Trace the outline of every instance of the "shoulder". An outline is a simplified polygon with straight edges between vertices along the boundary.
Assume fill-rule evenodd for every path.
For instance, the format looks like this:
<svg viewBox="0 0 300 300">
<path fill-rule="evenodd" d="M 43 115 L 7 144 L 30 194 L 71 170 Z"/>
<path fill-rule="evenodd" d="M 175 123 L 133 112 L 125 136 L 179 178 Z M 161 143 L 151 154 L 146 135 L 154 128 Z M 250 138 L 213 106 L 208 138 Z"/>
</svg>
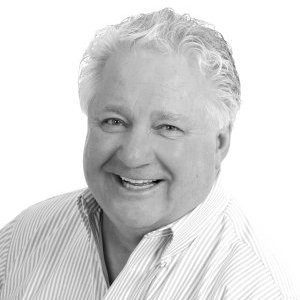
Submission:
<svg viewBox="0 0 300 300">
<path fill-rule="evenodd" d="M 37 203 L 31 206 L 24 210 L 21 214 L 17 216 L 17 226 L 25 227 L 31 230 L 37 228 L 47 220 L 53 219 L 58 219 L 61 217 L 66 217 L 68 212 L 76 209 L 76 205 L 78 197 L 82 194 L 85 189 L 82 189 L 58 195 Z"/>
<path fill-rule="evenodd" d="M 228 287 L 235 286 L 235 291 L 240 290 L 240 292 L 255 298 L 264 299 L 272 298 L 273 299 L 295 299 L 290 283 L 272 255 L 266 247 L 262 247 L 261 241 L 258 240 L 253 231 L 252 228 L 244 214 L 235 201 L 231 199 L 224 213 L 225 220 L 231 231 L 234 238 L 232 244 L 230 254 L 227 259 L 227 263 L 226 276 Z"/>
<path fill-rule="evenodd" d="M 81 189 L 55 196 L 35 204 L 22 211 L 17 217 L 0 230 L 0 290 L 6 272 L 20 254 L 29 249 L 34 249 L 34 247 L 42 243 L 51 235 L 55 234 L 59 228 L 63 226 L 73 217 L 78 222 L 81 220 L 77 206 L 77 198 L 83 193 L 85 189 Z"/>
<path fill-rule="evenodd" d="M 74 191 L 58 195 L 37 203 L 29 207 L 23 211 L 15 218 L 14 223 L 14 234 L 26 234 L 27 237 L 47 224 L 48 228 L 48 231 L 53 230 L 56 226 L 60 226 L 63 221 L 70 216 L 72 211 L 77 210 L 77 200 L 84 190 L 84 189 Z"/>
</svg>

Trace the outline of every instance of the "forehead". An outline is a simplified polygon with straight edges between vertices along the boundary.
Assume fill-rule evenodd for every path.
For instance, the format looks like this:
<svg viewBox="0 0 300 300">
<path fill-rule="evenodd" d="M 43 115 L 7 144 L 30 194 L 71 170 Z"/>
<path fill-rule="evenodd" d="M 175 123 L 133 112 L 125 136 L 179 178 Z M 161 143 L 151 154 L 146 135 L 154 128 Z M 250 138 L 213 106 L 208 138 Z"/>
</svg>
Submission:
<svg viewBox="0 0 300 300">
<path fill-rule="evenodd" d="M 136 107 L 159 110 L 173 110 L 188 114 L 196 108 L 200 108 L 207 101 L 214 96 L 214 90 L 211 81 L 201 73 L 195 59 L 176 54 L 162 54 L 152 50 L 136 49 L 132 51 L 124 50 L 113 53 L 107 61 L 102 73 L 101 81 L 96 91 L 96 102 L 100 108 L 112 104 L 123 104 L 130 108 Z"/>
</svg>

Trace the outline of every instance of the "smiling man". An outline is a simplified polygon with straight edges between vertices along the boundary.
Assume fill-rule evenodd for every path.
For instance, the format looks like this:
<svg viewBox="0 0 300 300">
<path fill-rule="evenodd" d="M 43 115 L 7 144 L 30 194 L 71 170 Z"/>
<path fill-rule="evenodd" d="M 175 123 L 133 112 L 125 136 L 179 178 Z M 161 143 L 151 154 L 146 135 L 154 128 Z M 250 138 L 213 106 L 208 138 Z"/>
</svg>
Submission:
<svg viewBox="0 0 300 300">
<path fill-rule="evenodd" d="M 52 198 L 27 209 L 1 231 L 0 274 L 1 299 L 235 299 L 294 299 L 290 288 L 277 270 L 261 252 L 247 222 L 235 204 L 224 192 L 221 186 L 220 172 L 221 164 L 229 149 L 231 130 L 240 102 L 240 84 L 230 49 L 221 35 L 203 22 L 176 14 L 170 8 L 160 11 L 127 19 L 120 24 L 108 27 L 99 32 L 89 46 L 82 61 L 79 85 L 81 105 L 88 118 L 88 129 L 84 153 L 84 172 L 88 188 Z"/>
</svg>

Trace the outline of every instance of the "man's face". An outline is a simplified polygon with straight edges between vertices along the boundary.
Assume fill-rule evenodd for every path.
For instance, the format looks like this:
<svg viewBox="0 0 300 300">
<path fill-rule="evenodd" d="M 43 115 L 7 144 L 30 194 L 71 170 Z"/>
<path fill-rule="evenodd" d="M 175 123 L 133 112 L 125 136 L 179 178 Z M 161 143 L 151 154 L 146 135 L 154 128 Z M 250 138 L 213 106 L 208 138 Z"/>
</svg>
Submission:
<svg viewBox="0 0 300 300">
<path fill-rule="evenodd" d="M 115 225 L 138 229 L 152 230 L 176 220 L 190 211 L 206 198 L 215 180 L 217 164 L 219 163 L 217 139 L 218 131 L 205 115 L 202 106 L 214 96 L 215 91 L 211 83 L 198 69 L 194 60 L 177 55 L 163 55 L 154 51 L 138 49 L 134 51 L 120 51 L 113 54 L 108 60 L 103 71 L 103 76 L 95 97 L 89 108 L 88 115 L 88 131 L 84 154 L 84 170 L 87 184 L 106 215 Z"/>
</svg>

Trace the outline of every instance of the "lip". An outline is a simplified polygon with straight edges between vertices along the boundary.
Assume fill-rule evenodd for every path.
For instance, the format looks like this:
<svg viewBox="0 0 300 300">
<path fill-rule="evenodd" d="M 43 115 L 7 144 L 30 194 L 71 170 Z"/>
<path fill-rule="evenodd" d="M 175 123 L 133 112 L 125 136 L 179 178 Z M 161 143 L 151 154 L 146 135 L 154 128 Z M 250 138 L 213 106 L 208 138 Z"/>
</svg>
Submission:
<svg viewBox="0 0 300 300">
<path fill-rule="evenodd" d="M 125 172 L 127 173 L 121 172 L 108 172 L 116 176 L 125 178 L 135 180 L 153 180 L 151 181 L 160 180 L 164 180 L 164 178 L 154 175 L 155 176 L 148 174 L 149 175 L 141 174 L 137 174 L 135 171 L 135 174 L 131 174 L 131 172 Z"/>
<path fill-rule="evenodd" d="M 123 193 L 137 195 L 135 194 L 142 195 L 146 195 L 153 192 L 157 191 L 161 186 L 163 183 L 164 185 L 164 180 L 161 180 L 153 185 L 151 185 L 148 187 L 137 189 L 129 189 L 123 186 L 120 181 L 120 175 L 119 175 L 112 173 L 111 172 L 111 176 L 113 180 L 113 181 L 117 186 L 119 190 Z M 138 178 L 134 178 L 126 176 L 121 176 L 129 179 L 138 180 L 156 180 L 154 179 L 148 179 L 142 178 L 144 179 Z"/>
</svg>

